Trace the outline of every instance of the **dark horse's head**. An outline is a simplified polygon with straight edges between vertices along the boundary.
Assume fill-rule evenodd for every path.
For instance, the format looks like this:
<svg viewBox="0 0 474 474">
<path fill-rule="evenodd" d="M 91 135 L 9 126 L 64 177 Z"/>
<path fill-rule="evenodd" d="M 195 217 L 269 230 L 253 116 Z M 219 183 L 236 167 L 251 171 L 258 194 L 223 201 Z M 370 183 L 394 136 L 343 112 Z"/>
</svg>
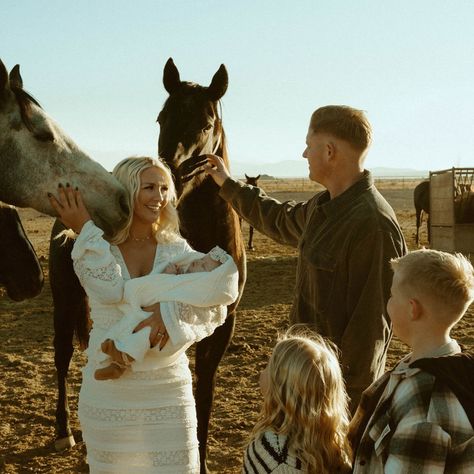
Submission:
<svg viewBox="0 0 474 474">
<path fill-rule="evenodd" d="M 0 285 L 5 286 L 8 296 L 15 301 L 19 301 L 37 296 L 41 291 L 44 283 L 42 269 L 35 252 L 25 233 L 17 212 L 13 207 L 0 203 Z"/>
<path fill-rule="evenodd" d="M 158 146 L 158 154 L 170 167 L 175 177 L 178 195 L 182 195 L 183 187 L 180 179 L 184 173 L 182 164 L 190 158 L 195 158 L 200 155 L 214 153 L 226 158 L 224 133 L 218 109 L 218 102 L 225 93 L 228 85 L 228 75 L 225 66 L 221 65 L 213 77 L 210 85 L 206 87 L 190 82 L 181 81 L 179 71 L 170 57 L 164 68 L 163 82 L 169 96 L 158 116 L 160 131 Z M 195 178 L 202 180 L 203 176 L 198 173 Z M 190 171 L 189 166 L 186 170 L 186 174 Z"/>
</svg>

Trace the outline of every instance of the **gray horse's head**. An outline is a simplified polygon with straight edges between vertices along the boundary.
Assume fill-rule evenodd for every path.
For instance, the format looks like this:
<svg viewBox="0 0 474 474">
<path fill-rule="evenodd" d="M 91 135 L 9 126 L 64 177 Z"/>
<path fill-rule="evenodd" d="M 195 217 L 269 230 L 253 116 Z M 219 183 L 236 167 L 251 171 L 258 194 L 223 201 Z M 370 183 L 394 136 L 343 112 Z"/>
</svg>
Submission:
<svg viewBox="0 0 474 474">
<path fill-rule="evenodd" d="M 18 65 L 9 73 L 0 59 L 0 200 L 19 207 L 30 207 L 52 216 L 56 215 L 47 196 L 48 192 L 55 193 L 59 183 L 76 186 L 82 191 L 86 205 L 94 221 L 109 237 L 124 225 L 130 212 L 125 189 L 110 173 L 84 153 L 43 110 L 35 99 L 23 89 L 23 84 Z"/>
</svg>

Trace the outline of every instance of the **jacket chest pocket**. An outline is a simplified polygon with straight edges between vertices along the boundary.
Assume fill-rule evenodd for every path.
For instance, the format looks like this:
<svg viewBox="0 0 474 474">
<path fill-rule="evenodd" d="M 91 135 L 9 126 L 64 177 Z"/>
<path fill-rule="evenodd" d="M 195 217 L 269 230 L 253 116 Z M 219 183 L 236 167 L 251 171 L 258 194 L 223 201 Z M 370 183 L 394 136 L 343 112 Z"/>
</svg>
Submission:
<svg viewBox="0 0 474 474">
<path fill-rule="evenodd" d="M 300 270 L 299 279 L 303 288 L 301 288 L 303 297 L 307 300 L 307 304 L 314 308 L 317 313 L 323 313 L 330 309 L 330 305 L 332 301 L 337 271 L 336 258 L 326 252 L 316 251 L 316 247 L 306 246 L 302 249 L 302 255 L 306 264 Z"/>
</svg>

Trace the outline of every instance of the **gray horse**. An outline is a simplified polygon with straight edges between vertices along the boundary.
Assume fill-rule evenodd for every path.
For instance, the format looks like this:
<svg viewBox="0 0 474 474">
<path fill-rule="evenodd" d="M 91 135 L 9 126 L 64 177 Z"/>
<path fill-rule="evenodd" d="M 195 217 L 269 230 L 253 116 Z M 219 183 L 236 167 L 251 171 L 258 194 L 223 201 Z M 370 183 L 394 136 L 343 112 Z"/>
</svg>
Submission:
<svg viewBox="0 0 474 474">
<path fill-rule="evenodd" d="M 18 64 L 8 73 L 3 63 L 0 59 L 0 201 L 20 207 L 30 207 L 52 216 L 56 215 L 46 194 L 55 190 L 60 182 L 79 187 L 83 192 L 85 202 L 95 222 L 109 235 L 123 226 L 129 213 L 125 190 L 105 169 L 86 155 L 53 121 L 43 110 L 35 99 L 23 89 L 23 84 Z"/>
</svg>

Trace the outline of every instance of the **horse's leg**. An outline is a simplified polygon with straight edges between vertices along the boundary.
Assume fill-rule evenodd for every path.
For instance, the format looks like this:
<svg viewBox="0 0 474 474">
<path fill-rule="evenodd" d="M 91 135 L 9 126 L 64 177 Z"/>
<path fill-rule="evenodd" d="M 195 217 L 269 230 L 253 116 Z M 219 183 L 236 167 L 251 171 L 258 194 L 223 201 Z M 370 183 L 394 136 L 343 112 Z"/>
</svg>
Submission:
<svg viewBox="0 0 474 474">
<path fill-rule="evenodd" d="M 54 309 L 54 337 L 55 365 L 57 374 L 58 394 L 56 413 L 56 435 L 55 446 L 58 451 L 74 446 L 75 442 L 69 424 L 69 410 L 67 392 L 67 375 L 73 352 L 73 338 L 75 325 L 80 313 L 85 310 L 85 294 L 74 272 L 70 255 L 72 247 L 71 240 L 62 246 L 58 241 L 52 239 L 50 245 L 49 273 Z M 62 229 L 59 223 L 54 225 L 52 235 L 56 235 Z"/>
<path fill-rule="evenodd" d="M 214 391 L 216 371 L 221 360 L 232 338 L 235 325 L 235 310 L 228 315 L 224 324 L 216 329 L 214 333 L 210 336 L 197 343 L 195 354 L 195 366 L 196 382 L 195 393 L 198 424 L 198 435 L 201 466 L 201 474 L 208 474 L 206 462 L 208 431 Z"/>
<path fill-rule="evenodd" d="M 421 210 L 420 211 L 417 207 L 416 212 L 416 242 L 417 246 L 419 242 L 419 230 L 420 226 Z"/>
<path fill-rule="evenodd" d="M 253 243 L 253 237 L 254 229 L 251 225 L 249 228 L 249 234 L 248 249 L 250 250 L 254 250 Z"/>
</svg>

